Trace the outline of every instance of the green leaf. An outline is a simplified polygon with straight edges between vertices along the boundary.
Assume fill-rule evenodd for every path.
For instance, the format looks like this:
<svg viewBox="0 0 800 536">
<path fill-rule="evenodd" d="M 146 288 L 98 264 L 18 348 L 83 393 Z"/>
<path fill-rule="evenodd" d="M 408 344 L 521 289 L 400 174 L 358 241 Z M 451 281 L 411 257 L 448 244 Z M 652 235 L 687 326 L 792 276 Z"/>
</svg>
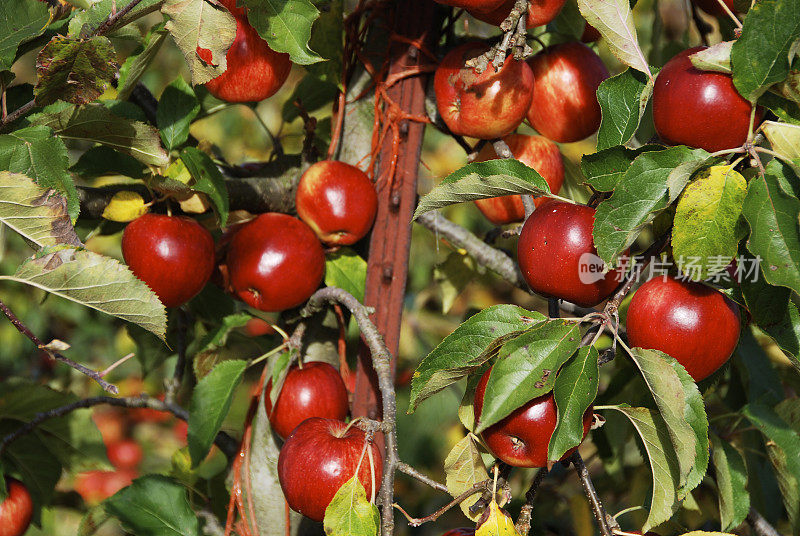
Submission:
<svg viewBox="0 0 800 536">
<path fill-rule="evenodd" d="M 574 40 L 579 40 L 583 34 L 586 23 L 580 13 L 576 0 L 567 0 L 558 14 L 547 26 L 548 33 L 555 33 L 570 37 Z"/>
<path fill-rule="evenodd" d="M 795 533 L 800 525 L 800 504 L 798 500 L 800 485 L 800 435 L 770 407 L 756 402 L 752 402 L 743 407 L 742 412 L 750 421 L 766 438 L 770 460 L 773 464 L 789 518 Z"/>
<path fill-rule="evenodd" d="M 800 106 L 795 102 L 769 91 L 760 96 L 758 103 L 773 112 L 780 120 L 797 125 L 800 124 Z"/>
<path fill-rule="evenodd" d="M 157 125 L 160 131 L 161 138 L 168 151 L 176 148 L 187 141 L 191 123 L 200 111 L 200 105 L 192 89 L 185 81 L 181 75 L 165 88 L 159 100 L 159 105 L 157 109 Z"/>
<path fill-rule="evenodd" d="M 316 51 L 325 61 L 307 65 L 306 69 L 312 77 L 322 82 L 333 84 L 337 87 L 341 87 L 342 63 L 344 52 L 344 23 L 343 0 L 331 0 L 328 5 L 328 9 L 322 12 L 314 23 L 309 44 L 312 50 Z"/>
<path fill-rule="evenodd" d="M 309 48 L 312 26 L 321 13 L 309 0 L 241 0 L 241 5 L 249 7 L 248 20 L 270 47 L 277 52 L 288 53 L 293 63 L 304 65 L 314 64 L 323 60 L 321 56 Z"/>
<path fill-rule="evenodd" d="M 697 281 L 703 280 L 725 268 L 738 252 L 739 235 L 737 231 L 741 217 L 742 204 L 747 193 L 747 183 L 742 175 L 729 166 L 713 166 L 696 175 L 694 180 L 686 187 L 677 204 L 672 235 L 673 258 L 677 259 L 681 271 L 691 279 Z"/>
<path fill-rule="evenodd" d="M 731 58 L 734 84 L 739 93 L 748 100 L 754 101 L 770 86 L 785 79 L 789 73 L 790 63 L 790 50 L 800 34 L 800 18 L 796 17 L 800 9 L 800 0 L 759 0 L 749 11 L 744 19 L 741 37 L 736 40 L 731 49 Z"/>
<path fill-rule="evenodd" d="M 413 413 L 419 403 L 478 368 L 489 359 L 491 353 L 497 350 L 508 337 L 516 335 L 545 320 L 545 316 L 537 312 L 532 312 L 514 305 L 504 304 L 489 307 L 472 316 L 459 326 L 423 359 L 413 375 L 411 395 L 408 412 Z"/>
<path fill-rule="evenodd" d="M 800 229 L 798 229 L 798 219 L 800 215 L 800 200 L 794 195 L 787 193 L 787 188 L 781 188 L 782 184 L 798 180 L 790 168 L 773 159 L 766 167 L 765 177 L 758 176 L 751 180 L 742 209 L 743 214 L 749 224 L 751 231 L 747 244 L 748 251 L 760 258 L 762 271 L 767 282 L 772 285 L 781 286 L 800 292 Z"/>
<path fill-rule="evenodd" d="M 45 29 L 50 19 L 50 14 L 46 3 L 33 0 L 16 0 L 0 3 L 0 71 L 10 70 L 16 56 L 17 49 L 19 45 L 32 39 L 41 34 Z"/>
<path fill-rule="evenodd" d="M 601 83 L 597 90 L 597 98 L 601 108 L 602 118 L 597 137 L 597 149 L 601 150 L 624 144 L 631 140 L 637 129 L 653 90 L 655 79 L 640 71 L 629 68 L 621 73 L 607 79 Z"/>
<path fill-rule="evenodd" d="M 88 10 L 75 12 L 69 22 L 69 37 L 85 37 L 93 34 L 108 18 L 112 14 L 112 10 L 118 11 L 122 10 L 135 0 L 92 0 L 93 4 Z M 141 0 L 122 17 L 118 19 L 112 30 L 112 37 L 118 36 L 121 32 L 113 33 L 117 30 L 148 13 L 155 11 L 160 7 L 161 0 Z"/>
<path fill-rule="evenodd" d="M 682 382 L 678 372 L 682 367 L 670 357 L 660 351 L 633 348 L 630 355 L 640 370 L 651 392 L 669 433 L 680 469 L 678 481 L 679 499 L 683 499 L 690 489 L 686 489 L 689 475 L 694 468 L 697 439 L 688 421 L 687 410 L 687 403 Z M 688 375 L 683 368 L 683 375 Z M 702 409 L 702 398 L 700 402 Z"/>
<path fill-rule="evenodd" d="M 800 170 L 800 125 L 796 125 L 785 123 L 779 123 L 771 121 L 765 121 L 760 128 L 769 141 L 773 150 L 785 160 L 790 160 L 792 166 L 796 173 Z"/>
<path fill-rule="evenodd" d="M 109 39 L 101 36 L 84 39 L 72 39 L 56 36 L 41 51 L 37 58 L 37 82 L 34 89 L 35 100 L 38 105 L 46 105 L 60 100 L 76 104 L 84 104 L 95 100 L 103 93 L 113 78 L 117 70 L 115 50 Z"/>
<path fill-rule="evenodd" d="M 152 291 L 132 274 L 128 268 L 115 260 L 86 250 L 70 249 L 55 249 L 51 251 L 43 250 L 41 254 L 27 260 L 20 265 L 13 276 L 0 276 L 0 280 L 9 280 L 27 284 L 83 305 L 139 325 L 163 339 L 166 331 L 166 316 L 164 307 Z"/>
<path fill-rule="evenodd" d="M 208 453 L 215 437 L 219 431 L 231 405 L 234 392 L 241 380 L 247 365 L 246 361 L 236 360 L 221 362 L 206 376 L 199 381 L 192 394 L 188 423 L 188 445 L 193 467 L 197 467 L 203 460 Z"/>
<path fill-rule="evenodd" d="M 224 73 L 227 68 L 226 55 L 234 40 L 236 33 L 236 21 L 227 9 L 206 0 L 166 0 L 162 8 L 162 13 L 170 18 L 165 27 L 182 53 L 190 69 L 192 85 L 203 84 Z M 210 51 L 211 62 L 207 63 L 201 59 L 197 52 L 198 48 Z"/>
<path fill-rule="evenodd" d="M 136 345 L 135 356 L 141 367 L 143 377 L 147 375 L 164 363 L 165 360 L 175 353 L 161 340 L 148 331 L 134 324 L 126 324 L 126 330 L 129 336 Z"/>
<path fill-rule="evenodd" d="M 645 152 L 637 157 L 619 181 L 611 197 L 601 203 L 597 208 L 593 232 L 598 254 L 607 264 L 613 265 L 617 256 L 628 248 L 634 241 L 643 227 L 668 206 L 668 178 L 678 165 L 689 160 L 705 160 L 709 154 L 701 149 L 690 149 L 684 146 L 677 146 L 658 151 Z"/>
<path fill-rule="evenodd" d="M 772 286 L 766 283 L 760 269 L 753 278 L 746 278 L 741 282 L 740 286 L 745 303 L 754 323 L 771 337 L 787 356 L 798 372 L 800 372 L 800 313 L 797 307 L 791 299 L 792 292 L 788 288 Z"/>
<path fill-rule="evenodd" d="M 324 531 L 327 536 L 377 536 L 380 525 L 380 517 L 377 507 L 368 500 L 365 489 L 359 480 L 357 474 L 345 482 L 336 493 L 325 511 L 324 522 Z"/>
<path fill-rule="evenodd" d="M 148 34 L 145 38 L 144 48 L 139 53 L 133 54 L 125 60 L 119 71 L 120 75 L 117 92 L 117 99 L 124 101 L 128 99 L 139 81 L 148 67 L 152 63 L 166 38 L 168 33 L 163 24 L 159 22 Z"/>
<path fill-rule="evenodd" d="M 750 504 L 750 498 L 747 488 L 748 475 L 744 461 L 740 453 L 730 444 L 713 434 L 712 439 L 712 455 L 715 471 L 715 478 L 717 483 L 721 525 L 723 530 L 733 530 L 743 522 L 749 512 Z"/>
<path fill-rule="evenodd" d="M 545 180 L 538 172 L 515 159 L 497 159 L 468 164 L 446 177 L 430 192 L 421 198 L 414 214 L 414 219 L 427 212 L 450 205 L 474 200 L 516 194 L 531 194 L 546 195 L 551 193 Z"/>
<path fill-rule="evenodd" d="M 641 531 L 646 532 L 651 528 L 669 520 L 678 509 L 680 504 L 678 494 L 680 486 L 679 478 L 680 472 L 677 458 L 665 422 L 657 412 L 644 408 L 637 408 L 625 406 L 618 406 L 613 408 L 627 417 L 634 426 L 642 440 L 649 460 L 653 478 L 653 485 L 649 514 Z"/>
<path fill-rule="evenodd" d="M 648 63 L 638 41 L 636 29 L 629 0 L 577 0 L 580 12 L 589 24 L 596 28 L 601 34 L 613 55 L 624 64 L 644 73 L 649 77 L 652 77 Z"/>
<path fill-rule="evenodd" d="M 0 169 L 22 174 L 32 179 L 41 187 L 54 189 L 63 195 L 67 200 L 68 213 L 72 219 L 76 219 L 79 212 L 79 199 L 73 180 L 67 171 L 69 159 L 66 147 L 62 139 L 55 136 L 49 127 L 35 126 L 14 131 L 10 134 L 0 135 Z"/>
<path fill-rule="evenodd" d="M 205 193 L 209 198 L 215 209 L 221 227 L 226 227 L 229 211 L 229 200 L 224 178 L 212 159 L 206 154 L 194 147 L 186 147 L 180 152 L 180 157 L 195 181 L 191 186 L 193 190 Z"/>
<path fill-rule="evenodd" d="M 198 518 L 190 506 L 185 488 L 171 479 L 164 476 L 151 474 L 134 480 L 132 484 L 117 493 L 105 502 L 105 508 L 112 515 L 119 519 L 128 531 L 139 536 L 196 536 L 200 535 Z"/>
<path fill-rule="evenodd" d="M 446 476 L 446 484 L 448 492 L 455 498 L 478 483 L 487 480 L 489 477 L 474 435 L 469 434 L 457 443 L 449 452 L 444 462 L 444 469 Z M 459 506 L 466 517 L 474 521 L 478 520 L 480 513 L 476 514 L 470 513 L 469 508 L 480 499 L 480 495 L 476 494 L 461 502 Z"/>
<path fill-rule="evenodd" d="M 460 250 L 456 250 L 451 252 L 445 260 L 434 267 L 434 279 L 442 295 L 442 313 L 445 314 L 450 310 L 461 291 L 474 279 L 476 266 L 474 260 L 471 256 Z"/>
<path fill-rule="evenodd" d="M 662 149 L 662 146 L 648 145 L 635 149 L 630 149 L 621 145 L 582 155 L 580 168 L 586 178 L 586 182 L 598 191 L 611 192 L 628 169 L 636 157 L 644 152 Z"/>
<path fill-rule="evenodd" d="M 583 415 L 596 398 L 598 390 L 599 378 L 598 350 L 593 346 L 584 346 L 579 349 L 564 366 L 556 379 L 553 391 L 555 401 L 558 412 L 558 420 L 548 446 L 548 460 L 556 461 L 561 459 L 567 451 L 579 445 L 583 439 Z"/>
<path fill-rule="evenodd" d="M 82 245 L 72 226 L 65 199 L 53 190 L 40 187 L 24 175 L 0 171 L 0 221 L 32 243 L 40 247 L 61 244 L 76 246 Z"/>
<path fill-rule="evenodd" d="M 339 90 L 338 86 L 334 83 L 321 80 L 309 74 L 302 78 L 295 88 L 290 98 L 284 102 L 282 110 L 282 117 L 284 121 L 289 122 L 293 121 L 300 116 L 300 109 L 294 104 L 298 100 L 301 102 L 303 109 L 308 112 L 312 112 L 332 103 L 338 94 Z"/>
<path fill-rule="evenodd" d="M 165 167 L 169 162 L 169 156 L 161 145 L 161 141 L 157 129 L 145 123 L 128 119 L 114 113 L 102 103 L 93 103 L 82 106 L 60 104 L 47 108 L 43 112 L 30 117 L 33 124 L 46 126 L 53 129 L 61 138 L 82 140 L 98 143 L 132 156 L 144 164 Z"/>
<path fill-rule="evenodd" d="M 551 391 L 559 369 L 578 349 L 580 342 L 580 332 L 578 323 L 562 320 L 552 320 L 538 324 L 502 346 L 497 360 L 492 368 L 486 388 L 482 410 L 476 429 L 476 434 L 498 422 L 534 398 L 545 394 Z"/>
<path fill-rule="evenodd" d="M 326 255 L 325 278 L 325 285 L 342 288 L 355 297 L 358 301 L 363 303 L 365 290 L 367 270 L 367 262 L 363 259 L 354 251 L 350 248 L 344 247 Z"/>
<path fill-rule="evenodd" d="M 694 53 L 690 55 L 690 60 L 693 66 L 700 70 L 714 71 L 729 74 L 731 73 L 730 54 L 733 41 L 723 41 Z"/>
<path fill-rule="evenodd" d="M 133 178 L 144 178 L 146 167 L 139 161 L 127 154 L 122 153 L 104 145 L 100 145 L 90 149 L 81 155 L 77 162 L 69 170 L 83 179 L 94 178 L 106 175 L 121 175 Z"/>
</svg>

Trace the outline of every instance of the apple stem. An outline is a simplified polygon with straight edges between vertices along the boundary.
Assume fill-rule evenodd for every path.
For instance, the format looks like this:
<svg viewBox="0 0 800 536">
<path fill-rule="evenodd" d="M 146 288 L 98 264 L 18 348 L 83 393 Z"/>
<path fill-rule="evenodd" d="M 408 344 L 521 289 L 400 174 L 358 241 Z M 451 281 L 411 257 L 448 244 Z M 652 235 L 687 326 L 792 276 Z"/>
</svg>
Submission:
<svg viewBox="0 0 800 536">
<path fill-rule="evenodd" d="M 758 536 L 780 536 L 776 529 L 756 510 L 751 506 L 747 515 L 746 520 Z"/>
</svg>

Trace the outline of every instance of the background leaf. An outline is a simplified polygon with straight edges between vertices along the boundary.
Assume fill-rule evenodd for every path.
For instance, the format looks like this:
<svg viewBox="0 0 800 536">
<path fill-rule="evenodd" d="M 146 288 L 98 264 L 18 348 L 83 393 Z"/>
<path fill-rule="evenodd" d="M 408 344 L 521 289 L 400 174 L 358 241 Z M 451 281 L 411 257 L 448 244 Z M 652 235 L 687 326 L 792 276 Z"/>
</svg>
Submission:
<svg viewBox="0 0 800 536">
<path fill-rule="evenodd" d="M 181 152 L 181 159 L 195 181 L 191 186 L 193 190 L 205 193 L 209 198 L 215 209 L 221 227 L 226 227 L 229 211 L 229 200 L 224 177 L 209 156 L 198 149 L 193 147 L 186 147 Z"/>
<path fill-rule="evenodd" d="M 344 247 L 326 255 L 325 272 L 325 285 L 330 286 L 339 287 L 345 290 L 355 297 L 358 301 L 363 303 L 366 282 L 367 268 L 367 262 L 357 254 L 351 248 Z"/>
<path fill-rule="evenodd" d="M 175 481 L 164 476 L 152 474 L 135 480 L 131 485 L 121 490 L 105 502 L 106 510 L 121 521 L 125 528 L 138 536 L 197 536 L 199 532 L 198 518 L 192 510 L 187 499 L 186 489 Z"/>
<path fill-rule="evenodd" d="M 0 71 L 9 70 L 14 62 L 18 46 L 23 43 L 41 34 L 50 19 L 50 15 L 47 4 L 34 0 L 19 0 L 0 3 Z"/>
<path fill-rule="evenodd" d="M 601 108 L 602 118 L 597 137 L 597 151 L 624 144 L 631 140 L 637 129 L 653 90 L 655 78 L 649 78 L 645 73 L 629 68 L 619 74 L 609 78 L 602 82 L 597 90 L 597 98 Z"/>
<path fill-rule="evenodd" d="M 175 149 L 187 141 L 191 123 L 200 111 L 200 105 L 192 89 L 185 81 L 181 75 L 165 88 L 159 100 L 156 118 L 161 138 L 167 150 Z"/>
<path fill-rule="evenodd" d="M 453 497 L 457 497 L 475 484 L 487 480 L 489 477 L 476 441 L 472 434 L 468 434 L 451 449 L 444 462 L 444 469 L 446 476 L 446 483 L 448 491 Z M 481 498 L 479 493 L 461 502 L 460 507 L 465 516 L 475 522 L 481 515 L 470 513 L 469 508 Z"/>
<path fill-rule="evenodd" d="M 242 0 L 241 5 L 249 7 L 248 20 L 273 50 L 290 54 L 291 62 L 302 65 L 307 65 L 322 61 L 322 57 L 309 48 L 312 26 L 319 16 L 319 10 L 308 0 Z"/>
<path fill-rule="evenodd" d="M 718 492 L 721 525 L 723 530 L 733 530 L 742 523 L 749 512 L 750 504 L 750 499 L 747 489 L 747 470 L 741 455 L 733 446 L 714 435 L 712 439 L 712 457 L 714 465 Z"/>
<path fill-rule="evenodd" d="M 612 54 L 624 64 L 644 73 L 649 77 L 652 77 L 648 63 L 640 47 L 630 5 L 628 0 L 577 0 L 580 12 L 590 25 L 596 28 L 601 34 L 608 46 Z"/>
<path fill-rule="evenodd" d="M 73 39 L 62 37 L 55 37 L 42 49 L 37 58 L 37 82 L 34 89 L 36 104 L 45 105 L 61 100 L 75 104 L 85 104 L 98 98 L 110 83 L 117 70 L 115 50 L 108 38 L 98 36 L 85 39 Z"/>
</svg>

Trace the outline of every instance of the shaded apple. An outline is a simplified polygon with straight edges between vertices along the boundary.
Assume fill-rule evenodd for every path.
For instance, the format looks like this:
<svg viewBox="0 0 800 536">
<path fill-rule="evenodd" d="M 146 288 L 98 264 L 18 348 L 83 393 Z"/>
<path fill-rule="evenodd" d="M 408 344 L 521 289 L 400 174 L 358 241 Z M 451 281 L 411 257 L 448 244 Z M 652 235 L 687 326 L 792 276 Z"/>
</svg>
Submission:
<svg viewBox="0 0 800 536">
<path fill-rule="evenodd" d="M 702 71 L 693 66 L 688 56 L 706 47 L 696 47 L 682 51 L 667 62 L 656 77 L 652 101 L 654 125 L 659 137 L 666 143 L 672 145 L 682 144 L 712 152 L 741 146 L 747 141 L 752 105 L 737 92 L 730 75 L 718 72 Z M 764 110 L 760 105 L 756 112 L 754 128 L 763 120 Z"/>
<path fill-rule="evenodd" d="M 113 466 L 118 469 L 136 469 L 141 462 L 143 457 L 143 452 L 141 447 L 136 441 L 129 439 L 124 439 L 119 441 L 106 444 L 107 457 Z"/>
<path fill-rule="evenodd" d="M 569 42 L 548 47 L 533 56 L 528 62 L 534 74 L 535 84 L 532 98 L 527 117 L 531 124 L 539 133 L 552 140 L 562 143 L 573 142 L 586 138 L 598 130 L 601 120 L 601 112 L 596 93 L 599 84 L 609 77 L 609 73 L 599 56 L 587 46 L 578 42 Z"/>
<path fill-rule="evenodd" d="M 193 219 L 186 217 L 170 216 L 148 213 L 128 224 L 123 232 L 122 243 L 123 257 L 134 275 L 148 285 L 166 307 L 177 307 L 184 304 L 197 294 L 207 283 L 214 267 L 214 243 L 211 234 Z"/>
<path fill-rule="evenodd" d="M 552 392 L 533 399 L 481 433 L 482 437 L 494 455 L 509 465 L 519 467 L 547 467 L 547 456 L 549 443 L 557 423 L 557 408 Z M 492 370 L 490 367 L 482 376 L 476 388 L 473 406 L 474 418 L 477 423 L 483 409 L 486 387 Z M 590 406 L 583 415 L 583 437 L 587 434 L 592 421 L 592 407 Z M 577 446 L 565 453 L 562 459 L 568 458 L 577 448 Z"/>
<path fill-rule="evenodd" d="M 630 346 L 659 350 L 676 359 L 696 381 L 705 379 L 717 370 L 729 359 L 736 347 L 740 333 L 739 306 L 719 291 L 700 283 L 681 280 L 671 276 L 661 276 L 649 280 L 636 291 L 627 311 L 626 326 Z"/>
<path fill-rule="evenodd" d="M 347 389 L 337 369 L 325 362 L 306 362 L 301 367 L 294 365 L 289 369 L 274 407 L 268 395 L 272 388 L 272 378 L 268 381 L 265 392 L 265 408 L 272 428 L 280 437 L 285 438 L 304 420 L 314 417 L 342 420 L 347 416 L 349 409 Z"/>
<path fill-rule="evenodd" d="M 318 418 L 311 418 L 302 422 L 289 436 L 281 449 L 278 459 L 278 474 L 281 487 L 288 505 L 294 510 L 315 521 L 322 521 L 327 507 L 340 487 L 355 475 L 358 467 L 358 479 L 365 488 L 368 499 L 380 486 L 382 475 L 382 456 L 376 445 L 371 443 L 365 448 L 366 434 L 360 429 L 337 420 Z M 371 471 L 369 450 L 373 464 Z"/>
<path fill-rule="evenodd" d="M 528 11 L 526 17 L 526 27 L 529 29 L 547 24 L 556 18 L 566 2 L 566 0 L 529 0 L 528 5 Z M 507 0 L 495 10 L 482 9 L 478 8 L 469 10 L 470 14 L 476 18 L 487 23 L 499 26 L 509 15 L 515 4 L 515 0 Z"/>
<path fill-rule="evenodd" d="M 475 69 L 465 65 L 467 61 L 484 53 L 489 47 L 483 42 L 470 42 L 457 47 L 446 55 L 437 69 L 434 78 L 434 88 L 439 112 L 448 127 L 454 134 L 486 139 L 495 139 L 511 133 L 523 120 L 528 109 L 533 90 L 534 80 L 531 70 L 525 63 L 509 57 L 498 72 L 491 63 L 482 74 L 477 73 Z"/>
<path fill-rule="evenodd" d="M 560 190 L 564 180 L 564 168 L 562 156 L 556 144 L 541 136 L 530 136 L 518 134 L 512 134 L 503 138 L 516 159 L 537 171 L 546 181 L 551 191 L 557 194 Z M 520 222 L 524 220 L 524 208 L 521 196 L 517 195 L 507 196 L 476 200 L 475 204 L 489 221 L 496 225 L 502 225 L 514 222 Z M 491 144 L 486 144 L 479 153 L 475 161 L 479 162 L 497 158 L 497 154 Z M 541 197 L 534 199 L 535 206 L 539 206 L 548 198 Z"/>
<path fill-rule="evenodd" d="M 376 217 L 378 200 L 374 185 L 364 172 L 356 167 L 344 162 L 328 160 L 315 163 L 304 172 L 299 182 L 295 198 L 296 210 L 301 220 L 311 227 L 322 242 L 329 245 L 351 245 L 363 238 L 370 230 Z"/>
<path fill-rule="evenodd" d="M 603 262 L 597 255 L 592 233 L 595 214 L 595 209 L 586 206 L 551 200 L 534 211 L 525 223 L 518 240 L 518 261 L 521 272 L 533 291 L 545 297 L 562 299 L 586 307 L 593 307 L 611 295 L 622 281 L 625 271 L 623 265 L 603 274 Z"/>
</svg>

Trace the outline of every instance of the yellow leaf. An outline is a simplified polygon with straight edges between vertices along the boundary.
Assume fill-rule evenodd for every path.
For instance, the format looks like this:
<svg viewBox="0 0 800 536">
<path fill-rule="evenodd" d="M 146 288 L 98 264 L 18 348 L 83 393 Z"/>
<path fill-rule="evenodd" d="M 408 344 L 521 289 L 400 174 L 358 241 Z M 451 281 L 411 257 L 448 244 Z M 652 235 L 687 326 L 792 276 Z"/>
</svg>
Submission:
<svg viewBox="0 0 800 536">
<path fill-rule="evenodd" d="M 476 536 L 520 536 L 516 530 L 513 521 L 507 513 L 502 510 L 494 500 L 489 504 L 488 515 L 483 522 L 482 521 L 476 530 Z"/>
<path fill-rule="evenodd" d="M 120 191 L 113 196 L 104 210 L 102 215 L 105 219 L 117 222 L 129 222 L 143 215 L 148 211 L 148 207 L 145 203 L 143 198 L 138 193 L 131 191 Z"/>
<path fill-rule="evenodd" d="M 181 210 L 187 213 L 197 214 L 201 214 L 207 211 L 211 206 L 204 196 L 194 193 L 185 199 L 180 199 L 179 203 Z"/>
</svg>

